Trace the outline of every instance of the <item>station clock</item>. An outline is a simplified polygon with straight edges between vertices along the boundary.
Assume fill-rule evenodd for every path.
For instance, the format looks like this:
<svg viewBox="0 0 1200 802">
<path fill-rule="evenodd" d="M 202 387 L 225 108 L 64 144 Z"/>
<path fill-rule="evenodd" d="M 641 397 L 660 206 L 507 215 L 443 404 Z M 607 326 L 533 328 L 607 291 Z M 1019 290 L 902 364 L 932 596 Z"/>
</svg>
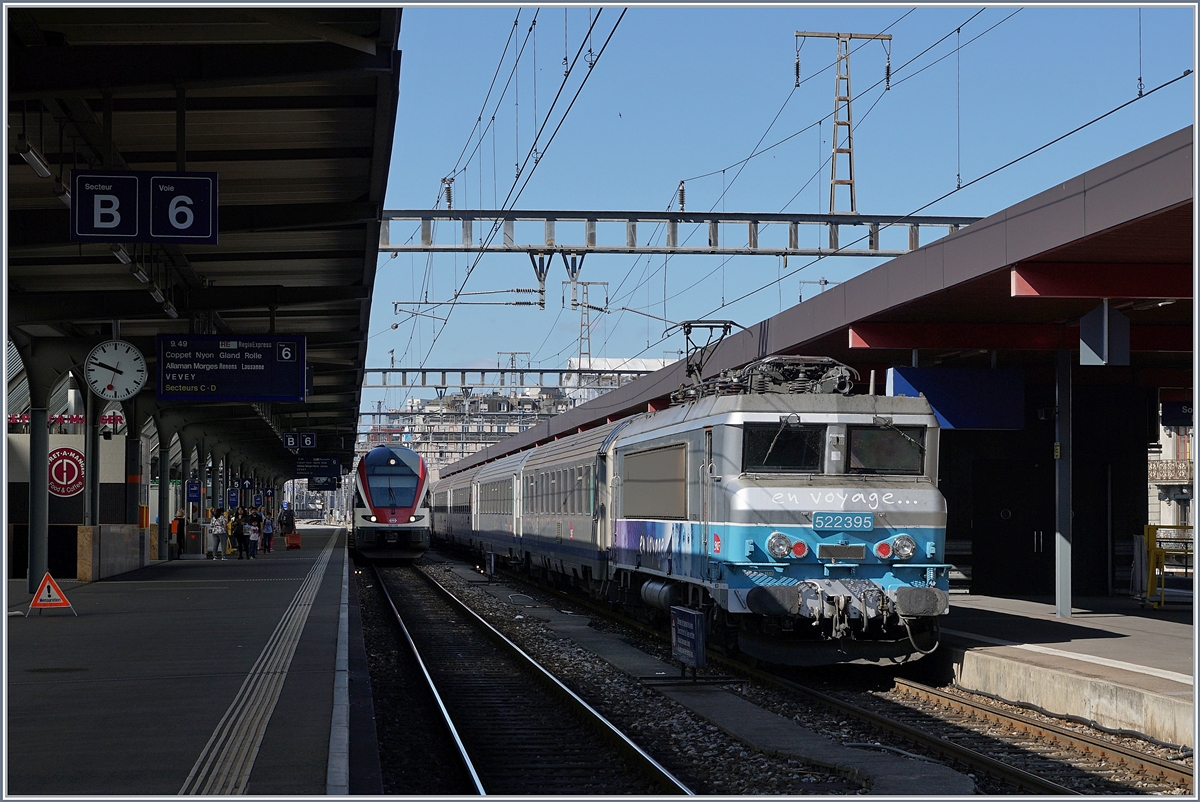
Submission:
<svg viewBox="0 0 1200 802">
<path fill-rule="evenodd" d="M 87 383 L 95 395 L 105 400 L 122 401 L 132 398 L 144 387 L 147 377 L 147 366 L 145 358 L 135 346 L 122 340 L 109 340 L 98 345 L 90 352 L 84 364 L 84 372 Z"/>
</svg>

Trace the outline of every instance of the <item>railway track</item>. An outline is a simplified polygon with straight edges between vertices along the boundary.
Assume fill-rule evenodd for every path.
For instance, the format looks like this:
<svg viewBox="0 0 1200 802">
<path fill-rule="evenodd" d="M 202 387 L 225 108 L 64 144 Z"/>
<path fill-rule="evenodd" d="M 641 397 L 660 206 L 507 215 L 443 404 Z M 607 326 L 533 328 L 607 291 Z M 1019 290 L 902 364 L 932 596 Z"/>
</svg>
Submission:
<svg viewBox="0 0 1200 802">
<path fill-rule="evenodd" d="M 417 657 L 458 750 L 460 765 L 479 794 L 527 795 L 532 794 L 686 794 L 690 791 L 618 730 L 518 648 L 427 575 L 414 568 L 375 569 L 376 579 Z"/>
<path fill-rule="evenodd" d="M 710 662 L 724 670 L 742 674 L 780 690 L 835 709 L 902 742 L 913 744 L 941 761 L 977 775 L 994 792 L 1066 795 L 1095 794 L 1191 794 L 1194 789 L 1192 769 L 1148 752 L 1145 743 L 1133 748 L 1099 734 L 1092 736 L 1012 712 L 1004 708 L 898 678 L 892 691 L 884 695 L 858 690 L 827 693 L 722 655 L 709 653 Z M 537 585 L 540 589 L 650 637 L 663 639 L 662 633 L 628 619 L 586 599 Z"/>
</svg>

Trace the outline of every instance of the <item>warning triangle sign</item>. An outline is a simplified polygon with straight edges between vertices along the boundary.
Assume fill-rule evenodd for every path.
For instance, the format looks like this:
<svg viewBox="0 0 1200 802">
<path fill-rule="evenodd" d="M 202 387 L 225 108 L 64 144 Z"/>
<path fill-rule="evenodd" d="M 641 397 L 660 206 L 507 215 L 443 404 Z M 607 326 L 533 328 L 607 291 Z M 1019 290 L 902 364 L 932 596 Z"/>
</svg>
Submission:
<svg viewBox="0 0 1200 802">
<path fill-rule="evenodd" d="M 70 607 L 75 612 L 72 606 L 61 589 L 49 573 L 47 572 L 40 584 L 30 604 L 30 610 L 37 608 L 47 608 Z"/>
</svg>

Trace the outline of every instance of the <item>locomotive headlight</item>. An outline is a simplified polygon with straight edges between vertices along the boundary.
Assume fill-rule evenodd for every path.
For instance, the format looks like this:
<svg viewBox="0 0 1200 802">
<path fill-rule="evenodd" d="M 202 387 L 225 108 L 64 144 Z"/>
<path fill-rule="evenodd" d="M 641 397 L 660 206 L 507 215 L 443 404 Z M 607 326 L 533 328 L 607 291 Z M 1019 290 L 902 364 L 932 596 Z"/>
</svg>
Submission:
<svg viewBox="0 0 1200 802">
<path fill-rule="evenodd" d="M 370 515 L 369 518 L 370 522 L 377 522 L 377 517 L 374 515 Z"/>
<path fill-rule="evenodd" d="M 892 547 L 897 559 L 906 560 L 913 556 L 916 550 L 916 543 L 909 535 L 900 535 L 892 541 Z"/>
<path fill-rule="evenodd" d="M 780 532 L 773 532 L 769 537 L 766 544 L 767 552 L 774 558 L 781 559 L 787 556 L 792 551 L 792 542 L 787 536 Z"/>
<path fill-rule="evenodd" d="M 415 522 L 418 520 L 418 516 L 412 515 L 414 516 L 410 516 L 409 521 L 410 523 Z"/>
</svg>

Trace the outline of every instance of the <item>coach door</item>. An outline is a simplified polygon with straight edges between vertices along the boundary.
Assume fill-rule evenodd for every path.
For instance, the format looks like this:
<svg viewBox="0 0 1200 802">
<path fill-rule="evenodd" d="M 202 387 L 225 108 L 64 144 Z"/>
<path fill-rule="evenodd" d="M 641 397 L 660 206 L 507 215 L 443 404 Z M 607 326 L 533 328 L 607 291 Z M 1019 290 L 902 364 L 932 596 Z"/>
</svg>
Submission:
<svg viewBox="0 0 1200 802">
<path fill-rule="evenodd" d="M 512 477 L 512 499 L 511 503 L 513 526 L 513 536 L 517 541 L 519 549 L 522 543 L 519 539 L 523 537 L 523 489 L 522 477 L 520 473 L 515 473 Z"/>
</svg>

